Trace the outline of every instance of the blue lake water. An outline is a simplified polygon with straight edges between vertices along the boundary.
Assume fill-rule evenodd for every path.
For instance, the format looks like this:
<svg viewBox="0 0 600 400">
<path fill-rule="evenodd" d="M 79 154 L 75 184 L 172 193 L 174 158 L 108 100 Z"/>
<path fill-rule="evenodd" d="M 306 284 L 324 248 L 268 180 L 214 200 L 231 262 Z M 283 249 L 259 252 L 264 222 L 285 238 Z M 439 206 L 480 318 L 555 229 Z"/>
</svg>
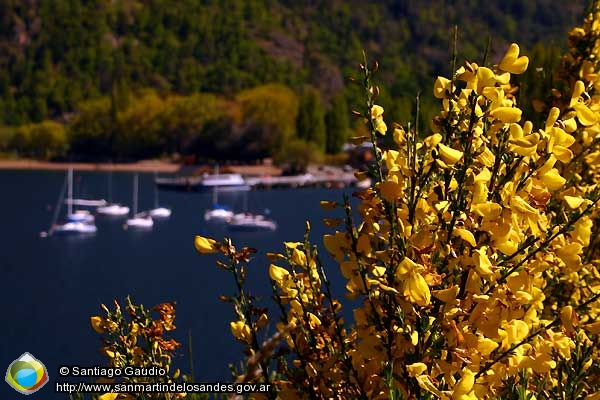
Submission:
<svg viewBox="0 0 600 400">
<path fill-rule="evenodd" d="M 100 337 L 91 328 L 89 321 L 91 315 L 102 315 L 100 303 L 111 306 L 114 298 L 124 304 L 125 296 L 131 295 L 133 302 L 151 306 L 168 301 L 176 301 L 176 330 L 172 336 L 182 344 L 174 364 L 189 373 L 188 334 L 192 337 L 194 366 L 197 382 L 231 381 L 228 363 L 239 363 L 243 358 L 240 347 L 231 336 L 229 325 L 234 316 L 233 308 L 218 300 L 219 295 L 234 295 L 234 283 L 230 275 L 216 267 L 213 256 L 198 256 L 193 245 L 194 235 L 200 234 L 218 238 L 231 237 L 236 245 L 255 247 L 260 251 L 249 265 L 248 286 L 253 292 L 269 296 L 267 251 L 282 251 L 284 241 L 302 241 L 306 219 L 312 222 L 312 242 L 320 244 L 322 235 L 330 231 L 320 220 L 333 215 L 319 207 L 319 200 L 341 200 L 344 192 L 351 193 L 353 189 L 289 189 L 253 191 L 247 193 L 248 211 L 262 212 L 267 208 L 280 227 L 274 232 L 228 232 L 224 226 L 206 223 L 203 218 L 204 211 L 212 205 L 212 194 L 160 192 L 160 203 L 172 207 L 173 213 L 169 220 L 156 222 L 152 231 L 142 232 L 122 229 L 123 220 L 96 218 L 98 233 L 91 237 L 39 236 L 40 231 L 48 230 L 66 173 L 59 171 L 0 171 L 0 208 L 2 215 L 0 226 L 1 319 L 0 368 L 7 368 L 11 362 L 27 351 L 43 362 L 49 372 L 50 381 L 34 398 L 67 398 L 54 393 L 54 384 L 58 379 L 58 365 L 105 366 L 107 361 L 99 352 L 101 345 Z M 75 197 L 107 198 L 107 173 L 75 171 Z M 113 173 L 112 200 L 132 206 L 132 173 Z M 140 174 L 139 211 L 151 208 L 154 202 L 153 174 Z M 219 202 L 233 205 L 238 210 L 243 206 L 242 194 L 221 194 Z M 21 397 L 4 382 L 0 387 L 0 399 L 12 399 Z M 337 271 L 332 269 L 329 273 L 341 298 L 343 285 Z"/>
</svg>

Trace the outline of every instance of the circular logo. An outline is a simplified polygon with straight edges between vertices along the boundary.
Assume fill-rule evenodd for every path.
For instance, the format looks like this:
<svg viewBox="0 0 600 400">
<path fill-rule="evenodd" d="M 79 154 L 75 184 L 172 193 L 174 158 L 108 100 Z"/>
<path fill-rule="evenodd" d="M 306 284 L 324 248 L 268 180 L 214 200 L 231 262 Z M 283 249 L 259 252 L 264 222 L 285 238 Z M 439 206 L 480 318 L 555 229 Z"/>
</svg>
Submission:
<svg viewBox="0 0 600 400">
<path fill-rule="evenodd" d="M 30 394 L 36 392 L 49 381 L 47 371 L 43 364 L 29 353 L 24 353 L 21 357 L 9 365 L 6 375 L 6 382 L 17 391 L 24 394 Z"/>
</svg>

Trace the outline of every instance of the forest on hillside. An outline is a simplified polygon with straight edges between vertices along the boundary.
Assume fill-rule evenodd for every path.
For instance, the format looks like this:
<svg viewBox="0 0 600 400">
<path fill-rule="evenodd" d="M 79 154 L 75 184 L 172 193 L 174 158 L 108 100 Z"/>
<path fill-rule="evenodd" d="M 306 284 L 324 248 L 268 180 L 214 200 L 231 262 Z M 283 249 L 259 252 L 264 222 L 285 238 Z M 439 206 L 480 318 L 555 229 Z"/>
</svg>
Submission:
<svg viewBox="0 0 600 400">
<path fill-rule="evenodd" d="M 518 42 L 531 60 L 530 73 L 524 79 L 535 83 L 521 93 L 528 103 L 545 80 L 550 80 L 552 69 L 566 45 L 566 33 L 585 13 L 587 1 L 558 2 L 551 0 L 486 2 L 479 0 L 460 1 L 407 1 L 384 0 L 368 3 L 351 0 L 312 1 L 162 0 L 0 0 L 0 153 L 48 159 L 133 159 L 174 155 L 194 155 L 202 159 L 253 159 L 338 152 L 356 125 L 348 110 L 360 101 L 359 90 L 347 81 L 366 52 L 368 59 L 380 61 L 379 79 L 385 88 L 379 98 L 390 119 L 405 123 L 415 118 L 415 98 L 419 93 L 424 122 L 433 106 L 431 90 L 435 76 L 451 71 L 454 27 L 457 33 L 456 59 L 493 63 L 512 41 Z"/>
</svg>

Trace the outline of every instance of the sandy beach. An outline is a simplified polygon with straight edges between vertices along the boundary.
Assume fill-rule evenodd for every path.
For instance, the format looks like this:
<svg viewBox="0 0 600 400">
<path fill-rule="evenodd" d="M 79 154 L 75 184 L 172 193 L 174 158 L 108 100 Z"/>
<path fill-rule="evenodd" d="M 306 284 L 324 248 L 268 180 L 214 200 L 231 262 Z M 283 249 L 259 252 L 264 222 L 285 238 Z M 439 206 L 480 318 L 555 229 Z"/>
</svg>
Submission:
<svg viewBox="0 0 600 400">
<path fill-rule="evenodd" d="M 110 171 L 133 172 L 149 172 L 186 174 L 192 174 L 196 171 L 204 170 L 208 167 L 184 165 L 157 160 L 149 160 L 132 163 L 66 163 L 48 162 L 33 160 L 0 160 L 0 170 L 66 170 L 71 167 L 76 170 L 81 171 Z M 249 176 L 274 175 L 281 175 L 281 169 L 270 165 L 240 165 L 238 166 L 225 166 L 221 167 L 221 172 L 229 172 L 238 173 Z"/>
</svg>

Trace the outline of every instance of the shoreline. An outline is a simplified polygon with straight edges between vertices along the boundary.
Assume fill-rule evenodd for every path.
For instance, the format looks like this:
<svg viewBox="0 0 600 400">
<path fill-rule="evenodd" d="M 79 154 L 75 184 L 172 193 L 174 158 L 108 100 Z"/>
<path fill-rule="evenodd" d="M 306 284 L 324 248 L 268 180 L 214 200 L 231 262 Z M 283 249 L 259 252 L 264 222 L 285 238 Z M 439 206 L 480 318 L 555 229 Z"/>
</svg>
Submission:
<svg viewBox="0 0 600 400">
<path fill-rule="evenodd" d="M 125 172 L 152 172 L 191 175 L 194 171 L 204 168 L 202 165 L 189 165 L 177 164 L 163 161 L 153 160 L 140 161 L 132 163 L 104 163 L 82 162 L 52 162 L 32 160 L 4 160 L 0 159 L 0 171 L 9 170 L 31 170 L 64 171 L 71 167 L 75 170 L 80 171 L 102 171 Z M 267 175 L 281 175 L 281 169 L 270 165 L 237 165 L 235 166 L 222 166 L 221 169 L 230 172 L 256 176 Z"/>
</svg>

